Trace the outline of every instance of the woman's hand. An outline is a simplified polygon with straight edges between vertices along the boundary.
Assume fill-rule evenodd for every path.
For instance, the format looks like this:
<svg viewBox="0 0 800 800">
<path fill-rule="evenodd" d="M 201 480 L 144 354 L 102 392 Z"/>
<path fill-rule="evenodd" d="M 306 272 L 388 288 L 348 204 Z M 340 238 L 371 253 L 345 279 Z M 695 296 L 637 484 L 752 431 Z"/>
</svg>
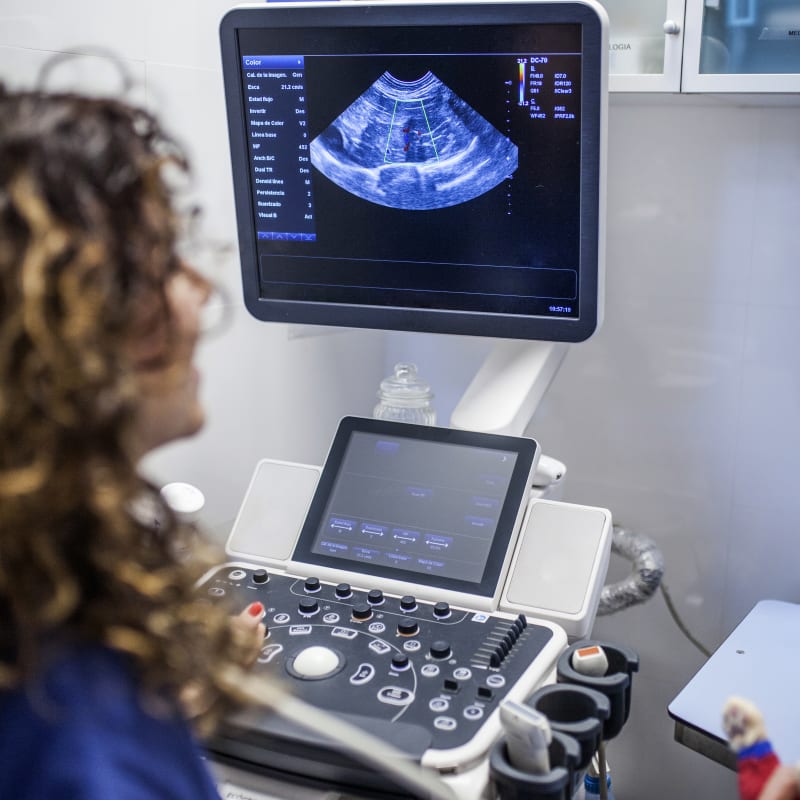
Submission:
<svg viewBox="0 0 800 800">
<path fill-rule="evenodd" d="M 241 656 L 241 667 L 250 668 L 256 661 L 266 635 L 266 625 L 261 621 L 265 612 L 263 605 L 259 602 L 253 602 L 237 615 L 229 618 L 235 645 Z M 180 700 L 187 718 L 195 718 L 207 712 L 215 695 L 208 691 L 208 686 L 195 682 L 188 682 L 180 692 Z"/>
<path fill-rule="evenodd" d="M 266 635 L 266 626 L 262 621 L 265 612 L 264 607 L 260 602 L 253 602 L 239 614 L 231 618 L 231 623 L 234 629 L 234 634 L 237 640 L 242 644 L 245 654 L 243 666 L 249 667 L 255 663 Z"/>
<path fill-rule="evenodd" d="M 798 771 L 794 768 L 782 765 L 776 768 L 773 772 L 759 795 L 759 800 L 795 800 L 800 797 L 800 784 L 798 781 Z"/>
</svg>

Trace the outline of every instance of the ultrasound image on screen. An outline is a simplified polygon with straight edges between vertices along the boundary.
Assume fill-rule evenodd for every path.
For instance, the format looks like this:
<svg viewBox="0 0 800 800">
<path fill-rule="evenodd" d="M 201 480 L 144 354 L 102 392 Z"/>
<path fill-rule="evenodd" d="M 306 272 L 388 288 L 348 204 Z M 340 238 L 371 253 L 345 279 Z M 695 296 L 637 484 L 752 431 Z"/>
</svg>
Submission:
<svg viewBox="0 0 800 800">
<path fill-rule="evenodd" d="M 518 454 L 511 452 L 357 432 L 352 435 L 311 547 L 311 553 L 366 565 L 477 583 L 482 579 Z"/>
<path fill-rule="evenodd" d="M 519 148 L 429 71 L 417 80 L 403 81 L 386 72 L 334 120 L 310 145 L 311 164 L 346 191 L 371 202 L 397 209 L 428 210 L 464 203 L 493 189 L 517 169 Z"/>
</svg>

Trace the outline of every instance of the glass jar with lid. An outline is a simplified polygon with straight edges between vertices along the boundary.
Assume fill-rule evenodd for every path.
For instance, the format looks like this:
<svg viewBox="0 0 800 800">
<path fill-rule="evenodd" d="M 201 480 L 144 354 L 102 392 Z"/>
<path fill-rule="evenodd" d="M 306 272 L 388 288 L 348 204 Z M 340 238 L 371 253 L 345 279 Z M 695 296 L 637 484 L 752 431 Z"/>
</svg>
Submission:
<svg viewBox="0 0 800 800">
<path fill-rule="evenodd" d="M 420 377 L 415 364 L 402 362 L 395 365 L 393 373 L 381 382 L 378 394 L 379 401 L 372 412 L 375 418 L 427 425 L 435 425 L 436 413 L 432 403 L 433 396 L 430 385 Z"/>
</svg>

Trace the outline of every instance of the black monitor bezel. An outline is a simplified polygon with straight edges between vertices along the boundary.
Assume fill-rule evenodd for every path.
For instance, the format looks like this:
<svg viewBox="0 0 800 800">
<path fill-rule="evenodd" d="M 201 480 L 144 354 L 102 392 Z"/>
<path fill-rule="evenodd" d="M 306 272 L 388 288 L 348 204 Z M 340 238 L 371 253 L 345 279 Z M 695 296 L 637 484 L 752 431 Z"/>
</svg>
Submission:
<svg viewBox="0 0 800 800">
<path fill-rule="evenodd" d="M 290 323 L 482 336 L 499 338 L 578 342 L 588 339 L 603 320 L 603 257 L 602 240 L 606 83 L 606 26 L 594 3 L 588 2 L 529 2 L 510 0 L 495 2 L 464 2 L 418 3 L 408 0 L 397 4 L 388 2 L 278 3 L 230 10 L 222 19 L 220 27 L 223 74 L 234 179 L 234 191 L 245 306 L 257 320 Z M 250 170 L 237 30 L 268 27 L 280 29 L 326 27 L 427 26 L 558 23 L 580 23 L 583 31 L 581 131 L 581 188 L 579 318 L 575 318 L 315 302 L 265 298 L 261 296 L 254 221 L 251 207 Z"/>
<path fill-rule="evenodd" d="M 526 505 L 530 490 L 529 479 L 539 454 L 539 444 L 533 439 L 349 416 L 340 421 L 292 556 L 291 561 L 307 565 L 330 568 L 342 572 L 362 574 L 409 584 L 426 586 L 484 597 L 493 597 L 498 587 L 502 569 L 509 551 L 518 522 Z M 338 477 L 353 434 L 361 432 L 396 438 L 506 451 L 517 455 L 481 581 L 468 581 L 347 560 L 313 552 L 312 548 L 321 528 L 324 513 Z"/>
</svg>

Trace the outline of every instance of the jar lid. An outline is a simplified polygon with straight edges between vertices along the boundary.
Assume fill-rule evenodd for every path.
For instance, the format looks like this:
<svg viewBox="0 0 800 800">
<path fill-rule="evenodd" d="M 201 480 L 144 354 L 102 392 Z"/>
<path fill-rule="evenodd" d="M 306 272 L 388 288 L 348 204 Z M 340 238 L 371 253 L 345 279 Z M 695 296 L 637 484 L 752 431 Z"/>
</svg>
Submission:
<svg viewBox="0 0 800 800">
<path fill-rule="evenodd" d="M 205 505 L 205 499 L 201 490 L 191 484 L 182 482 L 173 482 L 165 485 L 160 490 L 162 497 L 179 519 L 184 522 L 194 521 L 199 515 Z"/>
<path fill-rule="evenodd" d="M 419 377 L 416 364 L 402 362 L 395 365 L 393 374 L 382 381 L 380 385 L 379 398 L 430 400 L 433 396 L 430 385 Z"/>
</svg>

